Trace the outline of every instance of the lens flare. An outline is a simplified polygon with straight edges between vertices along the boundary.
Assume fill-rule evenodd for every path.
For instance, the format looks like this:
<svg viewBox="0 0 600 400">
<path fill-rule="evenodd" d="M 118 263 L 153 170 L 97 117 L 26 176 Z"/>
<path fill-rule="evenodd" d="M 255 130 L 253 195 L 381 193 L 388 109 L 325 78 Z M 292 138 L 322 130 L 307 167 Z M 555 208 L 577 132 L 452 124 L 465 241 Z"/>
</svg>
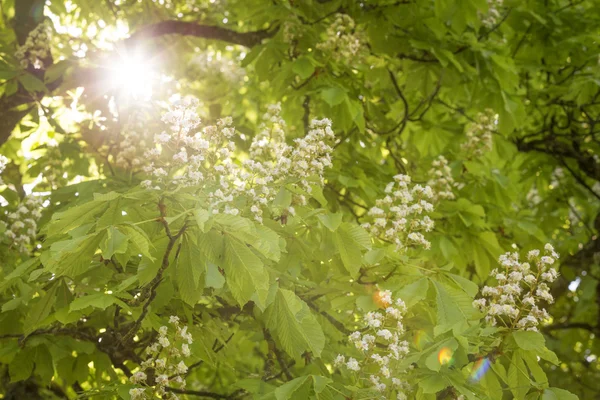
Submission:
<svg viewBox="0 0 600 400">
<path fill-rule="evenodd" d="M 453 351 L 448 347 L 444 347 L 439 351 L 438 356 L 438 360 L 441 365 L 444 365 L 449 364 L 454 360 L 452 359 Z"/>
<path fill-rule="evenodd" d="M 390 306 L 391 304 L 387 299 L 389 298 L 384 295 L 383 291 L 377 290 L 373 295 L 373 300 L 378 307 L 384 309 Z"/>
<path fill-rule="evenodd" d="M 484 358 L 477 360 L 474 364 L 471 371 L 470 378 L 473 381 L 479 381 L 485 374 L 489 369 L 491 365 L 491 363 L 488 358 Z"/>
<path fill-rule="evenodd" d="M 419 330 L 414 333 L 413 340 L 413 342 L 415 346 L 418 350 L 422 350 L 423 349 L 426 342 L 427 342 L 427 338 L 426 334 L 424 330 Z"/>
</svg>

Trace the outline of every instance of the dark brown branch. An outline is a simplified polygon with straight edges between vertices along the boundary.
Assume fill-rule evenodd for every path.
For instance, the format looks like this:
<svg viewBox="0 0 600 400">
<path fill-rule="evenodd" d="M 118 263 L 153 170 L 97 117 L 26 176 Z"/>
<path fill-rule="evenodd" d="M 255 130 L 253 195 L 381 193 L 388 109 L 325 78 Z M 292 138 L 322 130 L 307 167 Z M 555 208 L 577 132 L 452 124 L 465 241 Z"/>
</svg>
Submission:
<svg viewBox="0 0 600 400">
<path fill-rule="evenodd" d="M 313 302 L 305 300 L 308 306 L 317 312 L 324 317 L 337 329 L 341 332 L 347 335 L 348 335 L 352 332 L 344 326 L 341 322 L 337 320 L 332 316 L 326 312 L 318 309 L 318 308 Z"/>
<path fill-rule="evenodd" d="M 162 261 L 161 266 L 153 280 L 143 289 L 140 298 L 147 299 L 143 306 L 142 312 L 129 331 L 123 337 L 120 342 L 122 345 L 126 345 L 135 335 L 141 326 L 143 320 L 147 314 L 151 303 L 155 298 L 157 289 L 161 282 L 164 271 L 169 267 L 170 263 L 169 261 L 170 255 L 177 241 L 183 234 L 187 228 L 187 220 L 177 233 L 176 235 L 172 235 L 170 228 L 166 220 L 166 208 L 161 200 L 159 203 L 159 208 L 161 215 L 160 220 L 164 225 L 166 234 L 169 239 Z M 182 245 L 180 245 L 177 250 L 175 257 L 176 260 Z"/>
<path fill-rule="evenodd" d="M 250 32 L 238 32 L 218 26 L 214 26 L 199 24 L 192 22 L 173 20 L 168 20 L 144 26 L 125 40 L 125 45 L 130 46 L 139 42 L 139 41 L 174 34 L 185 36 L 192 36 L 201 38 L 219 40 L 248 47 L 252 47 L 262 42 L 262 40 L 273 36 L 276 32 L 276 30 L 269 31 L 265 30 Z"/>
</svg>

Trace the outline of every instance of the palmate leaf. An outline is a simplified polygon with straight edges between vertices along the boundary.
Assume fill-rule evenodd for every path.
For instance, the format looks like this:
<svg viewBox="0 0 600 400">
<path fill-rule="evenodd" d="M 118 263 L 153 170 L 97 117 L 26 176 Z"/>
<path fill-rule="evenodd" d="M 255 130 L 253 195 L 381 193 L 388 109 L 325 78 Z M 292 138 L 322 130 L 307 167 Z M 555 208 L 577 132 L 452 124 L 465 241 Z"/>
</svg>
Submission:
<svg viewBox="0 0 600 400">
<path fill-rule="evenodd" d="M 50 272 L 54 273 L 57 277 L 64 276 L 74 277 L 85 272 L 91 263 L 95 253 L 106 234 L 104 230 L 99 233 L 85 236 L 70 240 L 55 243 L 51 246 L 49 259 L 43 261 L 44 267 Z"/>
<path fill-rule="evenodd" d="M 443 283 L 433 279 L 432 281 L 436 290 L 437 316 L 437 325 L 434 330 L 436 336 L 445 332 L 456 326 L 460 325 L 464 326 L 473 315 L 474 309 L 472 306 L 472 299 L 463 291 L 449 284 Z"/>
<path fill-rule="evenodd" d="M 334 233 L 334 242 L 339 252 L 343 265 L 352 277 L 356 277 L 362 265 L 362 251 L 367 250 L 371 248 L 371 240 L 367 232 L 359 226 L 348 223 L 342 223 Z"/>
<path fill-rule="evenodd" d="M 515 352 L 512 357 L 510 365 L 508 369 L 507 377 L 507 381 L 510 389 L 513 394 L 515 399 L 519 400 L 524 399 L 530 387 L 530 381 L 525 363 L 519 352 Z"/>
<path fill-rule="evenodd" d="M 291 291 L 284 289 L 278 289 L 274 301 L 267 309 L 265 313 L 266 324 L 269 329 L 274 335 L 285 351 L 292 357 L 298 357 L 305 351 L 311 351 L 316 357 L 320 356 L 325 344 L 325 337 L 321 327 L 316 319 L 312 314 L 308 305 Z"/>
<path fill-rule="evenodd" d="M 246 218 L 225 214 L 217 214 L 214 221 L 223 226 L 226 233 L 234 237 L 251 246 L 266 258 L 278 262 L 281 256 L 281 251 L 279 237 L 274 231 L 260 224 L 256 224 L 252 221 Z"/>
<path fill-rule="evenodd" d="M 93 220 L 95 216 L 108 207 L 106 201 L 93 201 L 80 205 L 74 206 L 62 212 L 53 215 L 51 224 L 49 225 L 48 230 L 49 235 L 54 235 L 68 232 L 73 229 L 86 223 Z"/>
<path fill-rule="evenodd" d="M 250 250 L 247 245 L 235 238 L 226 236 L 224 240 L 224 254 L 222 266 L 225 271 L 227 285 L 230 290 L 233 297 L 241 306 L 245 305 L 256 293 L 256 298 L 259 303 L 264 304 L 267 298 L 269 287 L 269 275 L 265 269 L 263 264 L 259 257 Z"/>
<path fill-rule="evenodd" d="M 199 248 L 196 244 L 195 236 L 187 232 L 183 237 L 182 244 L 175 271 L 175 281 L 179 290 L 179 295 L 182 300 L 193 307 L 200 298 L 202 294 L 203 279 L 206 273 L 206 260 L 203 259 Z"/>
</svg>

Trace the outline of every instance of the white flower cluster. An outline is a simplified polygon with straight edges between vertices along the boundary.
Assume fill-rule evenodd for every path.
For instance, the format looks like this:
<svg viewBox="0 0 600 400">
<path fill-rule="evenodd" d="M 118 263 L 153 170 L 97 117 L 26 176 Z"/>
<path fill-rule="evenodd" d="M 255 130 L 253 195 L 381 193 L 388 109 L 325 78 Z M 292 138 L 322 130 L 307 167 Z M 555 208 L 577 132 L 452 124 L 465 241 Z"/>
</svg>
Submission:
<svg viewBox="0 0 600 400">
<path fill-rule="evenodd" d="M 283 24 L 281 30 L 284 43 L 292 44 L 296 40 L 302 35 L 302 24 L 297 16 L 293 15 L 291 19 L 286 20 Z"/>
<path fill-rule="evenodd" d="M 482 21 L 483 25 L 489 29 L 493 28 L 499 21 L 501 16 L 500 10 L 503 5 L 503 0 L 487 0 L 488 6 L 488 13 L 480 16 Z"/>
<path fill-rule="evenodd" d="M 280 109 L 279 105 L 270 106 L 265 116 L 269 120 L 261 126 L 259 134 L 253 138 L 250 148 L 251 155 L 256 158 L 244 162 L 243 166 L 245 170 L 240 177 L 241 184 L 237 186 L 248 194 L 252 203 L 251 209 L 257 221 L 262 222 L 262 207 L 273 201 L 278 191 L 271 186 L 278 188 L 288 182 L 298 186 L 298 188 L 308 193 L 312 193 L 311 179 L 317 179 L 320 185 L 324 185 L 324 170 L 332 165 L 331 154 L 333 149 L 330 145 L 335 139 L 330 119 L 312 120 L 310 124 L 310 129 L 306 136 L 294 140 L 294 145 L 288 145 L 285 141 L 285 134 L 283 130 L 285 123 L 279 116 Z M 302 194 L 295 198 L 303 205 L 307 202 Z M 289 207 L 287 211 L 292 216 L 295 212 L 293 207 Z"/>
<path fill-rule="evenodd" d="M 119 141 L 117 144 L 117 151 L 115 155 L 115 164 L 121 168 L 130 169 L 137 169 L 142 167 L 147 161 L 143 154 L 149 146 L 148 139 L 149 137 L 148 120 L 143 111 L 139 109 L 135 109 L 129 117 L 119 136 Z"/>
<path fill-rule="evenodd" d="M 552 304 L 553 300 L 548 284 L 554 282 L 558 275 L 557 271 L 552 266 L 559 257 L 552 245 L 546 244 L 543 253 L 539 250 L 533 250 L 529 252 L 527 257 L 529 262 L 520 262 L 518 253 L 507 253 L 499 257 L 499 263 L 503 267 L 499 270 L 495 269 L 490 273 L 498 282 L 497 286 L 485 286 L 482 291 L 483 298 L 475 300 L 473 304 L 478 310 L 487 314 L 485 318 L 489 324 L 494 325 L 499 321 L 511 329 L 536 331 L 539 323 L 550 318 L 546 310 L 538 305 L 541 300 Z M 535 266 L 533 270 L 530 262 Z"/>
<path fill-rule="evenodd" d="M 0 155 L 0 175 L 1 173 L 2 174 L 5 169 L 7 164 L 9 163 L 9 159 L 2 155 Z M 4 185 L 4 181 L 2 180 L 1 174 L 0 176 L 0 185 Z"/>
<path fill-rule="evenodd" d="M 551 175 L 551 179 L 550 186 L 554 189 L 560 186 L 561 181 L 564 179 L 565 175 L 564 170 L 560 167 L 556 167 L 552 173 Z"/>
<path fill-rule="evenodd" d="M 426 214 L 432 212 L 434 207 L 429 201 L 435 197 L 431 187 L 417 184 L 411 186 L 411 176 L 399 174 L 394 177 L 394 181 L 389 183 L 385 189 L 386 197 L 376 200 L 376 206 L 371 208 L 366 214 L 374 220 L 361 225 L 371 233 L 371 234 L 389 242 L 395 243 L 399 247 L 404 247 L 415 245 L 429 249 L 431 244 L 421 232 L 430 232 L 434 226 L 434 221 Z"/>
<path fill-rule="evenodd" d="M 526 196 L 526 199 L 529 205 L 529 206 L 533 207 L 538 205 L 542 200 L 536 187 L 532 186 L 528 192 Z"/>
<path fill-rule="evenodd" d="M 17 247 L 19 252 L 28 254 L 30 245 L 34 243 L 37 232 L 37 222 L 41 217 L 42 201 L 39 197 L 33 196 L 27 196 L 19 205 L 15 211 L 7 214 L 8 222 L 7 229 L 4 234 L 10 241 L 13 246 Z"/>
<path fill-rule="evenodd" d="M 251 144 L 249 152 L 251 158 L 255 159 L 260 158 L 273 158 L 280 154 L 284 151 L 285 141 L 285 135 L 286 121 L 280 116 L 281 110 L 281 103 L 272 104 L 267 107 L 267 112 L 263 115 L 261 124 L 258 126 L 259 131 L 254 137 Z"/>
<path fill-rule="evenodd" d="M 19 60 L 20 64 L 23 68 L 27 68 L 31 64 L 36 69 L 44 68 L 43 58 L 44 59 L 50 56 L 50 41 L 52 33 L 52 29 L 50 20 L 46 19 L 30 32 L 25 42 L 22 46 L 18 46 L 15 56 Z"/>
<path fill-rule="evenodd" d="M 187 186 L 202 185 L 207 191 L 212 212 L 237 215 L 247 204 L 256 221 L 262 222 L 263 207 L 273 201 L 281 186 L 291 184 L 308 193 L 312 190 L 311 183 L 315 180 L 324 185 L 324 170 L 331 166 L 332 143 L 335 137 L 329 119 L 313 120 L 306 136 L 294 140 L 293 146 L 285 142 L 285 123 L 279 115 L 280 105 L 269 106 L 265 120 L 250 146 L 250 158 L 241 162 L 234 161 L 236 147 L 233 138 L 236 133 L 230 117 L 219 120 L 216 125 L 206 126 L 199 132 L 194 133 L 201 121 L 195 110 L 198 104 L 196 99 L 187 98 L 173 106 L 163 117 L 163 122 L 169 125 L 169 130 L 155 136 L 156 145 L 145 152 L 146 165 L 143 170 L 151 176 L 141 184 L 145 187 L 159 189 L 172 184 Z M 304 196 L 297 196 L 301 205 L 306 202 Z M 293 206 L 285 212 L 294 214 Z"/>
<path fill-rule="evenodd" d="M 493 110 L 487 108 L 484 113 L 478 113 L 475 118 L 475 122 L 471 123 L 466 131 L 467 141 L 462 144 L 462 149 L 471 157 L 477 157 L 481 156 L 487 152 L 492 150 L 493 146 L 493 132 L 495 131 L 497 123 L 497 117 Z"/>
<path fill-rule="evenodd" d="M 233 147 L 228 146 L 222 147 L 224 141 L 234 135 L 234 129 L 228 126 L 232 123 L 230 118 L 219 121 L 218 126 L 206 126 L 201 133 L 192 134 L 193 130 L 200 125 L 200 118 L 196 112 L 199 102 L 196 98 L 187 97 L 180 100 L 173 100 L 169 112 L 163 114 L 162 121 L 168 125 L 168 130 L 155 135 L 154 139 L 155 145 L 145 151 L 144 156 L 148 163 L 142 169 L 152 177 L 141 184 L 146 187 L 154 187 L 158 189 L 171 183 L 187 186 L 198 185 L 204 178 L 202 171 L 206 164 L 218 171 L 223 171 L 230 162 L 230 157 Z M 225 165 L 216 165 L 221 160 L 225 160 Z"/>
<path fill-rule="evenodd" d="M 452 200 L 456 198 L 453 192 L 453 186 L 456 186 L 447 160 L 443 155 L 441 155 L 432 162 L 432 167 L 429 171 L 430 180 L 428 181 L 427 185 L 432 188 L 434 194 L 433 198 L 436 202 L 440 199 Z"/>
<path fill-rule="evenodd" d="M 194 57 L 190 63 L 191 70 L 196 73 L 208 77 L 221 77 L 226 81 L 234 83 L 242 81 L 246 75 L 246 70 L 235 60 L 222 55 L 220 52 L 216 52 L 213 50 L 207 50 Z"/>
<path fill-rule="evenodd" d="M 395 392 L 397 400 L 405 400 L 410 387 L 409 383 L 398 378 L 406 369 L 402 367 L 401 362 L 409 352 L 409 345 L 407 341 L 399 339 L 406 332 L 402 322 L 407 309 L 405 304 L 400 298 L 393 301 L 391 291 L 387 290 L 378 292 L 378 303 L 386 310 L 382 312 L 378 311 L 366 313 L 364 320 L 367 325 L 366 329 L 353 332 L 349 337 L 349 341 L 359 350 L 362 357 L 360 361 L 355 358 L 338 355 L 333 364 L 339 367 L 343 366 L 351 371 L 369 375 L 368 379 L 371 386 L 381 393 L 383 399 L 392 399 Z"/>
<path fill-rule="evenodd" d="M 334 60 L 339 61 L 355 60 L 359 56 L 363 46 L 360 39 L 360 35 L 356 31 L 355 21 L 349 15 L 338 13 L 333 21 L 326 30 L 327 40 L 317 44 L 317 48 L 326 52 L 333 57 Z"/>
<path fill-rule="evenodd" d="M 168 321 L 175 329 L 175 333 L 170 335 L 168 326 L 162 326 L 159 330 L 159 335 L 156 341 L 144 350 L 149 357 L 141 363 L 140 370 L 134 373 L 130 378 L 131 383 L 144 387 L 134 388 L 129 391 L 132 400 L 141 400 L 161 398 L 175 400 L 180 399 L 175 393 L 166 391 L 166 386 L 172 386 L 184 390 L 186 383 L 184 377 L 188 369 L 183 359 L 191 355 L 189 346 L 193 341 L 192 335 L 187 330 L 187 326 L 181 326 L 178 317 L 172 315 Z M 144 371 L 153 369 L 154 382 L 148 382 L 148 376 Z"/>
</svg>

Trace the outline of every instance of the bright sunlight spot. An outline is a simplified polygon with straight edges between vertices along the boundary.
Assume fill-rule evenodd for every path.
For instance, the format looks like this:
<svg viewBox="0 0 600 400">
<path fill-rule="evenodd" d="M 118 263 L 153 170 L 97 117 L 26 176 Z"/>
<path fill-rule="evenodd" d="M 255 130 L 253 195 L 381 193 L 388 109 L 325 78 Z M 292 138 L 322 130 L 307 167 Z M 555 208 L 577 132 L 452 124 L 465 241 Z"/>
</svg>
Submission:
<svg viewBox="0 0 600 400">
<path fill-rule="evenodd" d="M 123 96 L 139 99 L 147 99 L 151 97 L 153 84 L 158 75 L 153 69 L 152 61 L 146 59 L 140 55 L 126 55 L 119 58 L 114 66 L 110 70 L 110 86 L 115 89 Z"/>
</svg>

